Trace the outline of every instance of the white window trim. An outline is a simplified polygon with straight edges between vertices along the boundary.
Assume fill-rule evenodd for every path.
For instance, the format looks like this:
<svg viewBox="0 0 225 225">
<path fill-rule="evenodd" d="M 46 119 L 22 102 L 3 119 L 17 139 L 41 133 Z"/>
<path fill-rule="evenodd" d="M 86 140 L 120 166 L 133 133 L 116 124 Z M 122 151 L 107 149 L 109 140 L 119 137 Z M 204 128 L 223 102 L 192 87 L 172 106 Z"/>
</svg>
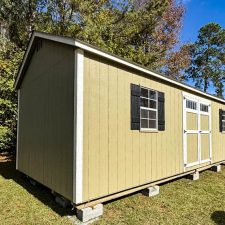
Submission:
<svg viewBox="0 0 225 225">
<path fill-rule="evenodd" d="M 156 94 L 156 99 L 152 99 L 144 97 L 139 96 L 141 97 L 139 98 L 142 98 L 150 100 L 156 101 L 156 109 L 152 108 L 144 107 L 140 106 L 140 131 L 147 132 L 158 132 L 158 91 L 154 90 L 153 89 L 142 86 L 140 86 L 140 88 L 147 89 L 148 91 L 150 90 L 155 92 Z M 156 113 L 156 119 L 151 119 L 154 120 L 156 121 L 156 128 L 142 128 L 141 125 L 141 109 L 145 109 L 151 111 L 155 111 Z M 151 120 L 150 118 L 149 120 Z"/>
<path fill-rule="evenodd" d="M 204 111 L 201 111 L 201 106 L 200 109 L 200 113 L 202 114 L 209 115 L 210 108 L 210 104 L 202 102 L 201 101 L 200 106 L 202 104 L 208 106 L 208 112 Z"/>
<path fill-rule="evenodd" d="M 222 126 L 222 133 L 225 133 L 225 130 L 223 130 L 223 124 Z M 222 123 L 225 122 L 225 118 L 224 120 L 222 119 L 221 121 Z M 225 114 L 225 110 L 222 110 L 222 114 L 224 111 L 224 116 Z M 222 116 L 223 118 L 223 113 Z"/>
</svg>

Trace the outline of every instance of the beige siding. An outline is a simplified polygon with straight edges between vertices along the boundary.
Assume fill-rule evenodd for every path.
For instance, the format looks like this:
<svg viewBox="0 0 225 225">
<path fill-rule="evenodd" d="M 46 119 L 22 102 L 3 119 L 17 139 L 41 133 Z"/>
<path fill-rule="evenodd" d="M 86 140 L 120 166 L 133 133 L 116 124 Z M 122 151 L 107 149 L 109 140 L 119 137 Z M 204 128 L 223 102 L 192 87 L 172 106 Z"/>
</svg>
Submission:
<svg viewBox="0 0 225 225">
<path fill-rule="evenodd" d="M 198 114 L 196 113 L 187 112 L 187 130 L 197 130 L 198 128 Z"/>
<path fill-rule="evenodd" d="M 225 159 L 225 133 L 223 133 L 219 132 L 219 109 L 221 109 L 225 110 L 225 105 L 216 102 L 212 102 L 212 145 L 213 151 L 212 158 L 213 162 L 215 162 L 220 161 Z"/>
<path fill-rule="evenodd" d="M 202 115 L 200 116 L 201 122 L 200 121 L 201 126 L 201 130 L 204 130 L 202 131 L 207 130 L 205 131 L 209 130 L 209 116 L 207 115 Z"/>
<path fill-rule="evenodd" d="M 200 135 L 201 137 L 201 160 L 205 160 L 210 158 L 210 143 L 209 134 L 202 134 Z"/>
<path fill-rule="evenodd" d="M 39 51 L 35 51 L 31 60 L 20 90 L 19 128 L 18 163 L 19 170 L 62 195 L 71 200 L 72 200 L 73 158 L 73 92 L 74 50 L 68 46 L 54 43 L 49 41 L 43 41 L 42 47 Z"/>
<path fill-rule="evenodd" d="M 187 161 L 188 165 L 189 163 L 193 163 L 198 161 L 198 134 L 187 134 Z"/>
<path fill-rule="evenodd" d="M 182 130 L 182 96 L 181 91 L 170 86 L 161 83 L 156 80 L 150 79 L 140 74 L 93 55 L 85 53 L 84 86 L 84 152 L 83 173 L 84 177 L 83 182 L 83 201 L 85 201 L 114 193 L 183 172 Z M 130 83 L 137 84 L 160 91 L 165 92 L 166 127 L 166 131 L 160 132 L 146 132 L 132 131 L 130 128 Z"/>
</svg>

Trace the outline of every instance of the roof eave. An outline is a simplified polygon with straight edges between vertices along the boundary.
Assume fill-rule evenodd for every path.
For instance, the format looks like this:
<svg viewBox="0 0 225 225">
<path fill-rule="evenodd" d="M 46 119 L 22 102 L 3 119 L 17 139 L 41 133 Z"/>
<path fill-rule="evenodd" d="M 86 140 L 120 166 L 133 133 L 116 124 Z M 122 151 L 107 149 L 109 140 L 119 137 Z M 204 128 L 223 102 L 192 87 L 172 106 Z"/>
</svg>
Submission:
<svg viewBox="0 0 225 225">
<path fill-rule="evenodd" d="M 147 74 L 164 81 L 170 83 L 188 90 L 218 101 L 224 103 L 225 103 L 225 100 L 204 92 L 188 85 L 175 80 L 158 73 L 152 71 L 147 68 L 135 63 L 129 61 L 113 54 L 112 54 L 88 44 L 76 39 L 67 37 L 58 36 L 41 32 L 34 31 L 32 35 L 25 54 L 15 82 L 14 85 L 14 90 L 18 90 L 24 74 L 26 69 L 26 66 L 29 62 L 29 57 L 31 57 L 32 53 L 32 49 L 34 46 L 36 37 L 37 38 L 41 38 L 61 43 L 69 45 L 80 48 L 86 51 L 96 54 L 100 56 L 124 65 Z"/>
</svg>

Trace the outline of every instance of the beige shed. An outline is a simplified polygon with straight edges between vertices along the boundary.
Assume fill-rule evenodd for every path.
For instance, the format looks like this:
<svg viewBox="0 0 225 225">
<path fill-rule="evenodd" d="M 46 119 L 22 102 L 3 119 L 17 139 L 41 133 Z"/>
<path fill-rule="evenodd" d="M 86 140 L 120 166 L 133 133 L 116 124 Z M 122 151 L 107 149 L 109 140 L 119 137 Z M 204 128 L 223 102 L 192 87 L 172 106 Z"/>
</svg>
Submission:
<svg viewBox="0 0 225 225">
<path fill-rule="evenodd" d="M 18 126 L 17 149 L 17 169 L 37 181 L 43 184 L 70 201 L 79 209 L 94 205 L 115 198 L 179 177 L 198 172 L 222 163 L 225 159 L 225 100 L 208 94 L 119 57 L 104 51 L 78 40 L 34 31 L 15 82 L 15 88 L 18 93 Z"/>
</svg>

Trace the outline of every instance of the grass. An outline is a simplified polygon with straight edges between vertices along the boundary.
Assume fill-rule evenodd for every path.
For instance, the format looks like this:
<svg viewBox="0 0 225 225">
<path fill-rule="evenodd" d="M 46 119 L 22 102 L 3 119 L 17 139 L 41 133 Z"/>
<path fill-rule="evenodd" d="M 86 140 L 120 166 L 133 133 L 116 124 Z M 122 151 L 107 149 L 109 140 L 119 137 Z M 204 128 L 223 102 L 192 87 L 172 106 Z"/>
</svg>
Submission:
<svg viewBox="0 0 225 225">
<path fill-rule="evenodd" d="M 160 187 L 160 195 L 150 198 L 144 196 L 139 193 L 114 201 L 108 203 L 104 205 L 104 215 L 94 225 L 118 225 L 122 224 L 163 225 L 208 225 L 212 224 L 217 225 L 225 225 L 225 167 L 222 167 L 222 172 L 216 173 L 209 170 L 205 171 L 200 174 L 200 180 L 194 182 L 184 178 L 165 184 Z M 55 203 L 53 197 L 48 189 L 40 185 L 36 186 L 32 186 L 24 176 L 15 170 L 15 161 L 6 155 L 0 156 L 0 225 L 29 224 L 40 224 L 44 225 L 51 224 L 72 224 L 71 220 L 66 216 L 71 213 L 71 209 L 62 209 Z"/>
</svg>

